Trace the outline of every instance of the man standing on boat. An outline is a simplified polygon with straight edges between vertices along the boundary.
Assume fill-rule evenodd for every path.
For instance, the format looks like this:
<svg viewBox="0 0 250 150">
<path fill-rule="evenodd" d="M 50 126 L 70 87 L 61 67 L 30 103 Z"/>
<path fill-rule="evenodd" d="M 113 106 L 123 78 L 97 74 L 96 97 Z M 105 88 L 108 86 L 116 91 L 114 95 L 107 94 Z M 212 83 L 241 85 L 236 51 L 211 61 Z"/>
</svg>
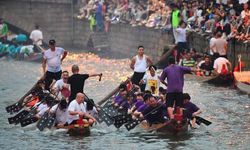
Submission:
<svg viewBox="0 0 250 150">
<path fill-rule="evenodd" d="M 130 66 L 131 69 L 134 70 L 134 73 L 131 80 L 133 84 L 139 85 L 139 83 L 142 79 L 146 71 L 147 67 L 153 64 L 151 59 L 146 55 L 144 53 L 144 47 L 142 46 L 138 46 L 137 54 L 138 52 L 138 54 L 132 58 Z"/>
<path fill-rule="evenodd" d="M 43 35 L 41 30 L 39 30 L 39 26 L 37 24 L 35 27 L 35 31 L 34 29 L 30 34 L 30 39 L 32 40 L 34 47 L 34 52 L 40 52 L 38 47 L 36 46 L 42 46 Z"/>
<path fill-rule="evenodd" d="M 81 92 L 82 94 L 83 92 L 83 91 L 86 78 L 87 80 L 89 77 L 93 77 L 97 76 L 101 77 L 102 76 L 101 72 L 100 74 L 79 74 L 79 67 L 77 65 L 73 65 L 72 67 L 72 71 L 73 75 L 70 76 L 68 80 L 69 85 L 70 83 L 71 94 L 69 99 L 69 103 L 70 102 L 76 98 L 77 93 Z"/>
<path fill-rule="evenodd" d="M 173 115 L 174 110 L 173 106 L 177 107 L 176 108 L 180 107 L 181 109 L 183 106 L 183 101 L 182 96 L 183 92 L 184 80 L 184 74 L 189 73 L 192 71 L 196 71 L 195 69 L 188 67 L 186 67 L 175 65 L 175 61 L 174 58 L 170 57 L 168 61 L 169 65 L 169 66 L 164 69 L 162 73 L 160 78 L 162 83 L 167 86 L 167 99 L 166 103 L 168 114 L 170 118 L 170 119 L 174 119 L 174 113 Z M 165 81 L 166 77 L 167 79 L 167 84 Z M 181 110 L 181 116 L 182 114 L 182 108 Z"/>
<path fill-rule="evenodd" d="M 59 80 L 61 77 L 62 72 L 61 69 L 61 64 L 63 60 L 64 60 L 67 55 L 67 51 L 60 47 L 56 47 L 56 41 L 54 40 L 50 40 L 49 43 L 49 49 L 44 52 L 43 56 L 43 60 L 42 64 L 43 72 L 45 76 L 45 89 L 49 90 L 51 84 L 53 80 Z M 46 69 L 46 65 L 47 67 L 47 72 Z"/>
</svg>

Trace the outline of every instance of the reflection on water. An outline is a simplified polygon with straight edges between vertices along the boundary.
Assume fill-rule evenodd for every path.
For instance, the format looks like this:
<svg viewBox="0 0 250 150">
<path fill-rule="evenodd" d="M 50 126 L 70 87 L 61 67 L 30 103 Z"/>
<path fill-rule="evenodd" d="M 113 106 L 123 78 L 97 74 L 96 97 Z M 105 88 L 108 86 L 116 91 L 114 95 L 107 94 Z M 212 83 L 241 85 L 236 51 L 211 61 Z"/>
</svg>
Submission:
<svg viewBox="0 0 250 150">
<path fill-rule="evenodd" d="M 137 128 L 129 132 L 123 127 L 118 130 L 112 126 L 108 127 L 104 124 L 99 124 L 94 127 L 89 137 L 69 137 L 63 130 L 39 132 L 33 125 L 23 128 L 13 125 L 8 125 L 7 119 L 9 116 L 5 111 L 6 106 L 13 103 L 25 93 L 35 82 L 42 74 L 41 64 L 0 59 L 0 66 L 1 70 L 0 75 L 0 128 L 1 132 L 0 137 L 0 149 L 99 149 L 119 149 L 123 150 L 132 149 L 149 149 L 147 150 L 160 149 L 249 149 L 248 143 L 250 140 L 250 109 L 249 111 L 250 102 L 248 97 L 231 88 L 226 88 L 216 87 L 191 79 L 186 78 L 184 90 L 190 94 L 193 102 L 197 104 L 203 111 L 202 116 L 214 123 L 208 127 L 203 125 L 195 130 L 191 130 L 188 134 L 182 135 L 174 136 L 151 132 L 149 133 Z M 104 59 L 92 54 L 71 54 L 63 64 L 63 69 L 70 71 L 71 64 L 79 64 L 81 73 L 103 73 L 103 78 L 100 83 L 97 78 L 91 78 L 86 82 L 85 91 L 87 95 L 97 101 L 101 100 L 104 96 L 118 85 L 120 81 L 133 74 L 129 68 L 129 59 L 117 60 Z"/>
</svg>

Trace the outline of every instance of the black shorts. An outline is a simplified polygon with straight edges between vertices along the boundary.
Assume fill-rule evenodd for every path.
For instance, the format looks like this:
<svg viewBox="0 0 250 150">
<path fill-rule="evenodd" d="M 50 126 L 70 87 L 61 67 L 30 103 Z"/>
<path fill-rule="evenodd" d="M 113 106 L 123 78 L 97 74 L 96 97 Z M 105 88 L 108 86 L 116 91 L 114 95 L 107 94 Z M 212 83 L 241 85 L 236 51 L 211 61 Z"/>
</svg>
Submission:
<svg viewBox="0 0 250 150">
<path fill-rule="evenodd" d="M 175 92 L 177 93 L 167 93 L 167 97 L 166 104 L 167 107 L 173 107 L 175 104 L 175 107 L 182 107 L 183 105 L 183 101 L 182 94 L 184 93 L 180 92 Z"/>
<path fill-rule="evenodd" d="M 45 77 L 45 89 L 49 90 L 49 88 L 53 80 L 54 78 L 54 80 L 58 80 L 61 79 L 62 71 L 57 72 L 55 73 L 47 71 Z"/>
<path fill-rule="evenodd" d="M 134 73 L 131 80 L 133 84 L 139 85 L 139 82 L 142 80 L 145 73 L 146 72 L 141 73 L 137 72 L 134 72 Z"/>
</svg>

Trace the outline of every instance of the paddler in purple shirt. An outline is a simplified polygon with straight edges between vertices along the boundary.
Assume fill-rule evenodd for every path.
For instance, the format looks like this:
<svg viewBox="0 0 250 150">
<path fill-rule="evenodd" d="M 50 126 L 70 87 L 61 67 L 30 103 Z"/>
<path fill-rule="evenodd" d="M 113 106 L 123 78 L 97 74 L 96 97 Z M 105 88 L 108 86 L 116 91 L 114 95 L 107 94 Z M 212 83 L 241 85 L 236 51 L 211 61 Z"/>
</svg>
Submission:
<svg viewBox="0 0 250 150">
<path fill-rule="evenodd" d="M 149 105 L 149 100 L 152 95 L 150 94 L 145 94 L 143 98 L 144 99 L 144 103 L 139 106 L 134 112 L 132 116 L 134 119 L 137 118 L 142 115 L 142 113 Z"/>
<path fill-rule="evenodd" d="M 132 107 L 132 109 L 131 107 L 128 111 L 128 114 L 131 114 L 142 105 L 144 104 L 143 93 L 136 93 L 136 101 Z"/>
<path fill-rule="evenodd" d="M 173 57 L 170 57 L 168 60 L 169 67 L 168 65 L 163 71 L 161 75 L 160 79 L 163 84 L 167 86 L 167 98 L 166 105 L 168 114 L 170 119 L 173 120 L 174 118 L 174 113 L 173 115 L 174 109 L 173 107 L 175 106 L 175 108 L 179 107 L 179 108 L 183 108 L 183 101 L 182 96 L 183 92 L 184 80 L 184 74 L 192 72 L 192 71 L 194 72 L 197 70 L 187 67 L 179 66 L 175 64 L 175 61 Z M 165 81 L 166 77 L 167 79 L 167 84 Z M 182 109 L 181 110 L 181 115 L 183 114 Z"/>
<path fill-rule="evenodd" d="M 183 96 L 183 107 L 185 111 L 184 112 L 184 116 L 189 119 L 191 120 L 191 127 L 194 128 L 195 128 L 196 119 L 195 116 L 199 115 L 201 112 L 200 108 L 196 106 L 196 105 L 191 102 L 190 101 L 191 98 L 189 94 L 188 93 L 184 93 Z"/>
</svg>

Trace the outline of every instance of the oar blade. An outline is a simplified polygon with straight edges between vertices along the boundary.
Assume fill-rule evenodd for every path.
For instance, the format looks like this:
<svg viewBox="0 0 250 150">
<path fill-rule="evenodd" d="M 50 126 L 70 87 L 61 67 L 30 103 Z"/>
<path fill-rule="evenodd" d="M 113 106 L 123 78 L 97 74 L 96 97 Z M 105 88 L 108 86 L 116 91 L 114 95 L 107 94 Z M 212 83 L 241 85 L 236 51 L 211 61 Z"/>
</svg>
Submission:
<svg viewBox="0 0 250 150">
<path fill-rule="evenodd" d="M 31 118 L 27 118 L 23 120 L 21 122 L 20 121 L 21 127 L 25 127 L 25 126 L 29 125 L 38 121 L 38 118 L 37 117 L 33 117 Z"/>
<path fill-rule="evenodd" d="M 51 117 L 50 115 L 46 123 L 46 127 L 50 129 L 51 129 L 54 124 L 56 117 L 55 115 L 51 115 Z"/>
<path fill-rule="evenodd" d="M 124 115 L 120 115 L 113 117 L 114 121 L 114 126 L 117 128 L 119 128 L 124 124 L 128 122 L 132 121 L 132 116 L 128 114 L 122 114 Z"/>
<path fill-rule="evenodd" d="M 129 131 L 135 128 L 141 121 L 138 119 L 135 120 L 130 122 L 126 124 L 125 125 L 126 129 Z"/>
<path fill-rule="evenodd" d="M 49 117 L 49 115 L 46 111 L 45 113 L 38 122 L 37 124 L 37 128 L 41 131 L 43 131 L 47 124 L 46 124 Z"/>
<path fill-rule="evenodd" d="M 8 113 L 12 114 L 18 112 L 22 109 L 22 104 L 19 102 L 16 103 L 12 105 L 8 106 L 5 108 L 7 112 Z"/>
<path fill-rule="evenodd" d="M 196 120 L 201 123 L 203 123 L 207 126 L 208 126 L 212 124 L 213 123 L 201 117 L 197 116 L 196 115 Z"/>
<path fill-rule="evenodd" d="M 15 124 L 13 123 L 17 124 L 21 122 L 20 121 L 24 119 L 29 113 L 29 111 L 25 110 L 22 111 L 13 117 L 8 118 L 9 125 L 10 124 Z"/>
<path fill-rule="evenodd" d="M 108 126 L 112 125 L 114 122 L 113 118 L 112 120 L 111 117 L 104 112 L 105 111 L 101 111 L 99 112 L 101 117 L 103 120 L 107 125 Z"/>
</svg>

